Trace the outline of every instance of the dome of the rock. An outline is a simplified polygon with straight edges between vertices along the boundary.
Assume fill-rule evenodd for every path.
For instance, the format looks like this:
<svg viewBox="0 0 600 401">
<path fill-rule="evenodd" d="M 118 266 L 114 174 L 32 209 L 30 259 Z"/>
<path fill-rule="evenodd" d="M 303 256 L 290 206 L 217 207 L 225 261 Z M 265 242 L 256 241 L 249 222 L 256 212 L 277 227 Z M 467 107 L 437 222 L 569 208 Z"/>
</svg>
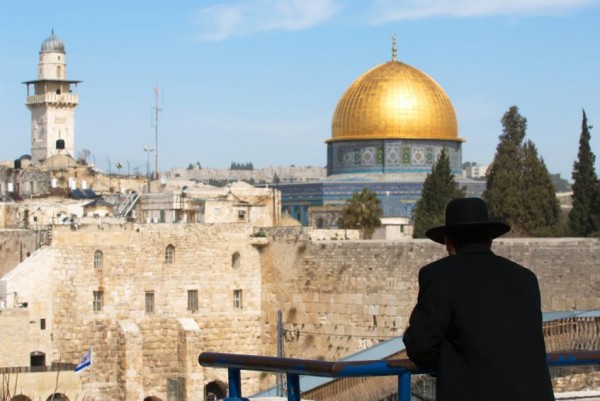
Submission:
<svg viewBox="0 0 600 401">
<path fill-rule="evenodd" d="M 442 88 L 428 75 L 413 67 L 399 61 L 391 61 L 373 68 L 357 78 L 340 99 L 333 116 L 331 138 L 327 142 L 354 140 L 385 139 L 426 139 L 459 141 L 456 115 L 450 100 Z"/>
</svg>

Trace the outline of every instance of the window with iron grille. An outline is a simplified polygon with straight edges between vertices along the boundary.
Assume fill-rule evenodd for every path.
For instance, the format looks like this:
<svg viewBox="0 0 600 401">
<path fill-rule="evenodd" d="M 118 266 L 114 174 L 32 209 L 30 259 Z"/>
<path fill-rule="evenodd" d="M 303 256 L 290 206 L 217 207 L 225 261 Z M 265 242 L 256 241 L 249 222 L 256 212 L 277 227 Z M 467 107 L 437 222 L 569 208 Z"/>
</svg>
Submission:
<svg viewBox="0 0 600 401">
<path fill-rule="evenodd" d="M 155 303 L 154 291 L 148 291 L 146 292 L 145 293 L 145 312 L 148 313 L 154 313 Z"/>
<path fill-rule="evenodd" d="M 93 291 L 93 311 L 98 312 L 103 310 L 103 291 Z"/>
<path fill-rule="evenodd" d="M 197 311 L 198 309 L 198 291 L 196 290 L 188 290 L 188 305 L 187 310 L 192 311 Z"/>
<path fill-rule="evenodd" d="M 165 263 L 170 264 L 171 264 L 174 262 L 175 254 L 175 247 L 171 244 L 170 244 L 166 247 L 165 254 Z"/>
<path fill-rule="evenodd" d="M 97 269 L 101 269 L 103 266 L 103 254 L 100 250 L 96 250 L 94 253 L 94 268 Z"/>
<path fill-rule="evenodd" d="M 242 307 L 242 291 L 241 289 L 237 289 L 233 291 L 233 305 L 234 309 L 241 309 Z"/>
</svg>

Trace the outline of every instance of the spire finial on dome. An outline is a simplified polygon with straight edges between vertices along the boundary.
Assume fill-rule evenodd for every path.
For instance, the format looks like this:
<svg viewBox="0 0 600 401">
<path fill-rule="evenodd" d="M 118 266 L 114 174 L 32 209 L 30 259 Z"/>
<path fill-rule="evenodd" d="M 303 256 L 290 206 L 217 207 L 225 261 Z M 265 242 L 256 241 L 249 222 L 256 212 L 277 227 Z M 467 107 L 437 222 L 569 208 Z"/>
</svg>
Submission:
<svg viewBox="0 0 600 401">
<path fill-rule="evenodd" d="M 392 36 L 392 61 L 396 62 L 396 54 L 397 50 L 396 45 L 397 35 L 394 33 Z"/>
</svg>

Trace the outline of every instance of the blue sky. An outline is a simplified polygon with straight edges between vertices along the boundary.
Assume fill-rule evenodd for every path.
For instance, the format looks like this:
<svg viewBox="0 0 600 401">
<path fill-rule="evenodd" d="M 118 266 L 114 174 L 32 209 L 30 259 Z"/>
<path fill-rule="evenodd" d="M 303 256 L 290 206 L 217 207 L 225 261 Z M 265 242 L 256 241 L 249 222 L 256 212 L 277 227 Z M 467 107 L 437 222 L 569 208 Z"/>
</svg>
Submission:
<svg viewBox="0 0 600 401">
<path fill-rule="evenodd" d="M 79 87 L 80 103 L 76 111 L 75 149 L 89 149 L 101 169 L 115 171 L 116 162 L 145 173 L 146 157 L 143 146 L 154 146 L 155 129 L 153 125 L 154 87 L 158 86 L 161 109 L 158 126 L 159 170 L 200 162 L 203 167 L 227 168 L 231 162 L 252 162 L 255 167 L 294 165 L 326 166 L 325 140 L 330 137 L 331 120 L 336 104 L 346 89 L 362 72 L 391 59 L 391 36 L 398 35 L 398 59 L 432 76 L 444 89 L 454 104 L 459 124 L 459 136 L 465 139 L 462 161 L 491 162 L 502 129 L 500 120 L 509 107 L 516 104 L 528 122 L 527 138 L 533 140 L 551 172 L 569 178 L 577 153 L 583 107 L 591 125 L 599 124 L 592 132 L 592 151 L 600 158 L 600 0 L 380 0 L 376 1 L 308 0 L 185 1 L 29 1 L 3 1 L 0 26 L 0 160 L 12 160 L 30 152 L 30 115 L 25 106 L 26 88 L 21 82 L 37 78 L 38 49 L 53 29 L 66 45 L 69 78 L 84 81 Z"/>
</svg>

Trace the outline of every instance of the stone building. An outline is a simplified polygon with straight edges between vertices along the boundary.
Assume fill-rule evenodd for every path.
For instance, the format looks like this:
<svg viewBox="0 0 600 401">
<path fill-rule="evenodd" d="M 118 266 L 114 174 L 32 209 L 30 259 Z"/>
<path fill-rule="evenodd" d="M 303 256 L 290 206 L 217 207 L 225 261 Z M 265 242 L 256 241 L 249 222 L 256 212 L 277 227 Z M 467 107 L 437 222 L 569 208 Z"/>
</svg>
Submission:
<svg viewBox="0 0 600 401">
<path fill-rule="evenodd" d="M 74 156 L 74 148 L 75 128 L 74 112 L 78 102 L 77 86 L 81 81 L 67 79 L 67 72 L 66 53 L 64 43 L 52 31 L 51 35 L 43 42 L 39 53 L 38 74 L 38 79 L 24 82 L 27 86 L 27 106 L 31 113 L 31 151 L 32 161 L 41 162 L 56 154 L 65 154 Z M 29 93 L 30 85 L 33 85 L 33 93 Z"/>
</svg>

